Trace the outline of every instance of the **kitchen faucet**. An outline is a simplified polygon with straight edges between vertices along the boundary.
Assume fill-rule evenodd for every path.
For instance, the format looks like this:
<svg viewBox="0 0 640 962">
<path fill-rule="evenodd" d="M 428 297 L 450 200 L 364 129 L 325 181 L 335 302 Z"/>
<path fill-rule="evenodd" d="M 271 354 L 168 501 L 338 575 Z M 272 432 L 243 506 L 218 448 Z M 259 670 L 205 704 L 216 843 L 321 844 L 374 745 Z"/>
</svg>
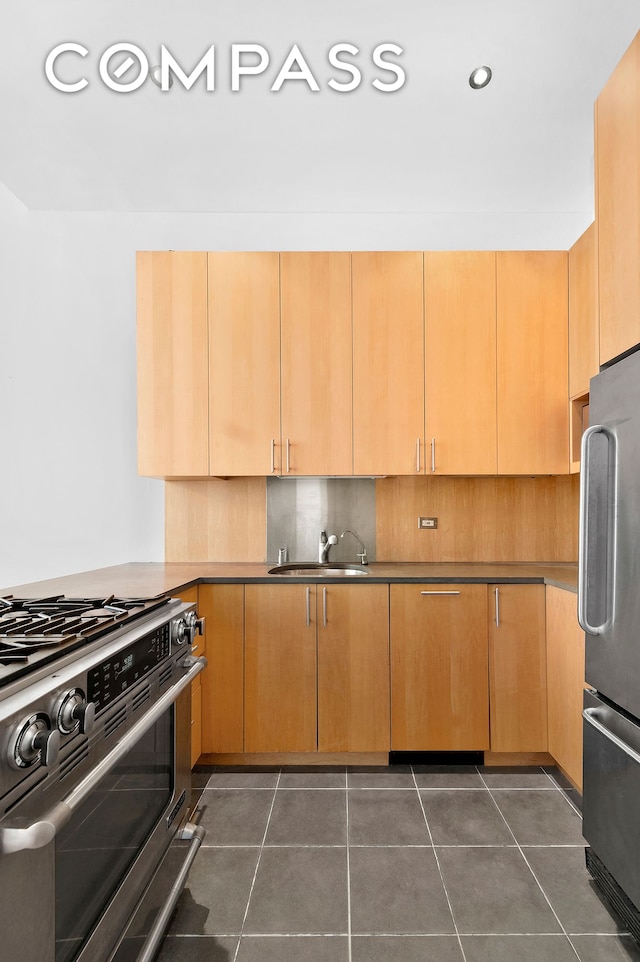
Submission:
<svg viewBox="0 0 640 962">
<path fill-rule="evenodd" d="M 320 538 L 318 552 L 318 559 L 319 563 L 327 563 L 329 559 L 329 553 L 331 546 L 337 544 L 338 540 L 337 536 L 333 534 L 327 537 L 326 531 L 322 530 L 320 534 Z"/>
<path fill-rule="evenodd" d="M 358 542 L 362 550 L 356 554 L 360 560 L 362 565 L 367 565 L 368 563 L 367 554 L 366 549 L 364 544 L 356 532 L 351 529 L 346 529 L 341 533 L 340 538 L 343 538 L 345 534 L 351 534 Z"/>
</svg>

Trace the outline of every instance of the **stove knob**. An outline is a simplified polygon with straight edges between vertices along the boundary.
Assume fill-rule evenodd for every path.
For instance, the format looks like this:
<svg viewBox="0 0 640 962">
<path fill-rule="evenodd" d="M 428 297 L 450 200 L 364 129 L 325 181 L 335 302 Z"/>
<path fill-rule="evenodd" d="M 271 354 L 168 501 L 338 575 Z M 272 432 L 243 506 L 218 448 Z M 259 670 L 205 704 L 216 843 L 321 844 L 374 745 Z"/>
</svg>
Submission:
<svg viewBox="0 0 640 962">
<path fill-rule="evenodd" d="M 185 619 L 181 617 L 172 621 L 171 626 L 171 636 L 172 642 L 178 645 L 184 645 L 191 637 L 191 631 Z"/>
<path fill-rule="evenodd" d="M 78 719 L 80 731 L 83 734 L 89 735 L 94 728 L 96 708 L 95 703 L 88 702 L 74 709 L 74 717 Z"/>
<path fill-rule="evenodd" d="M 187 613 L 185 617 L 187 625 L 191 631 L 192 636 L 191 640 L 192 642 L 196 634 L 203 635 L 204 633 L 205 618 L 198 618 L 195 611 L 192 610 Z"/>
<path fill-rule="evenodd" d="M 27 768 L 39 763 L 45 766 L 52 766 L 57 759 L 60 745 L 60 733 L 56 730 L 52 730 L 51 721 L 48 715 L 41 711 L 23 720 L 15 730 L 10 739 L 9 746 L 9 764 L 16 769 Z"/>
<path fill-rule="evenodd" d="M 57 760 L 60 747 L 60 733 L 55 729 L 50 731 L 42 731 L 37 734 L 33 741 L 34 747 L 40 751 L 40 763 L 44 766 L 48 767 L 54 765 Z"/>
<path fill-rule="evenodd" d="M 89 734 L 92 730 L 95 718 L 95 706 L 93 702 L 87 703 L 84 691 L 80 687 L 66 692 L 57 700 L 53 715 L 58 729 L 62 734 L 70 734 L 79 729 L 82 734 Z"/>
</svg>

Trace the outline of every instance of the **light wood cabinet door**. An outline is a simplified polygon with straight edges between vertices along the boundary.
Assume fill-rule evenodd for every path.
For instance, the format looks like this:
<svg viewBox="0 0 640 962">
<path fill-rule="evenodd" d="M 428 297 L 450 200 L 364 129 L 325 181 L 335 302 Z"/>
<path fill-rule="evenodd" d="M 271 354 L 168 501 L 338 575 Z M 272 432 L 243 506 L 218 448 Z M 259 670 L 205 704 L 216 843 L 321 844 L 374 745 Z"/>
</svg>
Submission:
<svg viewBox="0 0 640 962">
<path fill-rule="evenodd" d="M 497 252 L 497 378 L 498 474 L 569 474 L 568 386 L 568 278 L 567 253 L 562 251 Z"/>
<path fill-rule="evenodd" d="M 137 379 L 138 401 L 138 472 L 142 475 L 161 477 L 182 476 L 207 476 L 209 472 L 208 445 L 207 258 L 205 252 L 145 252 L 137 252 Z"/>
<path fill-rule="evenodd" d="M 424 472 L 424 380 L 423 321 L 423 260 L 421 252 L 353 252 L 352 257 L 353 312 L 353 390 L 354 474 L 393 474 L 404 475 Z"/>
<path fill-rule="evenodd" d="M 206 655 L 209 664 L 202 676 L 202 752 L 207 753 L 241 753 L 243 749 L 244 675 L 244 586 L 236 584 L 204 584 L 199 587 L 199 615 L 205 619 Z"/>
<path fill-rule="evenodd" d="M 347 475 L 352 473 L 352 333 L 351 310 L 351 255 L 347 252 L 281 252 L 281 322 L 282 356 L 281 376 L 283 472 L 294 475 Z"/>
<path fill-rule="evenodd" d="M 594 221 L 569 250 L 568 259 L 569 281 L 569 397 L 574 398 L 587 394 L 590 388 L 590 378 L 596 375 L 599 369 L 598 325 L 598 292 L 596 236 L 596 226 Z"/>
<path fill-rule="evenodd" d="M 316 585 L 280 585 L 246 584 L 245 592 L 245 752 L 308 752 L 317 750 L 317 699 L 316 642 Z"/>
<path fill-rule="evenodd" d="M 391 584 L 390 589 L 391 688 L 392 717 L 391 730 L 391 750 L 485 750 L 489 748 L 489 707 L 487 619 L 487 587 L 479 584 Z"/>
<path fill-rule="evenodd" d="M 640 186 L 640 32 L 634 39 L 596 101 L 595 125 L 596 131 L 596 218 L 598 233 L 599 329 L 600 364 L 606 363 L 640 342 Z"/>
<path fill-rule="evenodd" d="M 210 252 L 208 256 L 209 352 L 209 430 L 210 474 L 216 476 L 254 476 L 280 472 L 282 453 L 279 449 L 280 425 L 280 341 L 279 256 L 277 252 Z"/>
<path fill-rule="evenodd" d="M 582 790 L 582 715 L 585 674 L 585 651 L 584 636 L 577 619 L 577 599 L 574 593 L 551 586 L 546 587 L 547 673 L 548 699 L 548 750 L 558 764 L 578 788 Z"/>
<path fill-rule="evenodd" d="M 426 473 L 474 475 L 497 474 L 496 396 L 496 252 L 424 252 L 426 408 Z"/>
<path fill-rule="evenodd" d="M 545 585 L 489 585 L 489 657 L 491 750 L 495 752 L 547 752 L 547 686 L 545 616 Z"/>
<path fill-rule="evenodd" d="M 191 768 L 197 763 L 202 751 L 202 681 L 208 672 L 206 671 L 198 675 L 191 685 Z M 199 589 L 197 585 L 179 591 L 179 597 L 184 602 L 198 605 L 199 597 Z M 197 636 L 192 651 L 198 656 L 204 654 L 205 643 L 204 636 Z"/>
<path fill-rule="evenodd" d="M 389 589 L 387 585 L 318 585 L 318 750 L 326 752 L 388 752 L 390 748 L 389 608 Z"/>
</svg>

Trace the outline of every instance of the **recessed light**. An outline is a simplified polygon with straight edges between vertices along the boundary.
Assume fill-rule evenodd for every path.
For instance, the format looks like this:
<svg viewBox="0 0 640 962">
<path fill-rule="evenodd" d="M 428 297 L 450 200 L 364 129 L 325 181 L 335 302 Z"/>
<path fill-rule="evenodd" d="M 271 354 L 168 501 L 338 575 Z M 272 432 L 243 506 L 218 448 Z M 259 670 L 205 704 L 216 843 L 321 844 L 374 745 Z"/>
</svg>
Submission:
<svg viewBox="0 0 640 962">
<path fill-rule="evenodd" d="M 492 72 L 490 67 L 483 65 L 473 70 L 469 78 L 469 85 L 474 89 L 480 89 L 488 85 L 492 77 Z"/>
</svg>

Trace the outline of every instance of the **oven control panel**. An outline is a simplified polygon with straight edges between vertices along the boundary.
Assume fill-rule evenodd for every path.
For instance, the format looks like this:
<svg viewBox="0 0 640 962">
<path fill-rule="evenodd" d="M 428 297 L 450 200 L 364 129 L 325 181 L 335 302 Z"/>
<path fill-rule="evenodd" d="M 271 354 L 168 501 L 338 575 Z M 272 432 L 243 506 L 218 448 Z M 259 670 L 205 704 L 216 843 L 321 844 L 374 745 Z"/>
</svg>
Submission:
<svg viewBox="0 0 640 962">
<path fill-rule="evenodd" d="M 171 625 L 167 623 L 139 640 L 89 671 L 88 676 L 88 701 L 93 702 L 97 713 L 148 673 L 160 662 L 169 656 L 171 643 Z"/>
</svg>

